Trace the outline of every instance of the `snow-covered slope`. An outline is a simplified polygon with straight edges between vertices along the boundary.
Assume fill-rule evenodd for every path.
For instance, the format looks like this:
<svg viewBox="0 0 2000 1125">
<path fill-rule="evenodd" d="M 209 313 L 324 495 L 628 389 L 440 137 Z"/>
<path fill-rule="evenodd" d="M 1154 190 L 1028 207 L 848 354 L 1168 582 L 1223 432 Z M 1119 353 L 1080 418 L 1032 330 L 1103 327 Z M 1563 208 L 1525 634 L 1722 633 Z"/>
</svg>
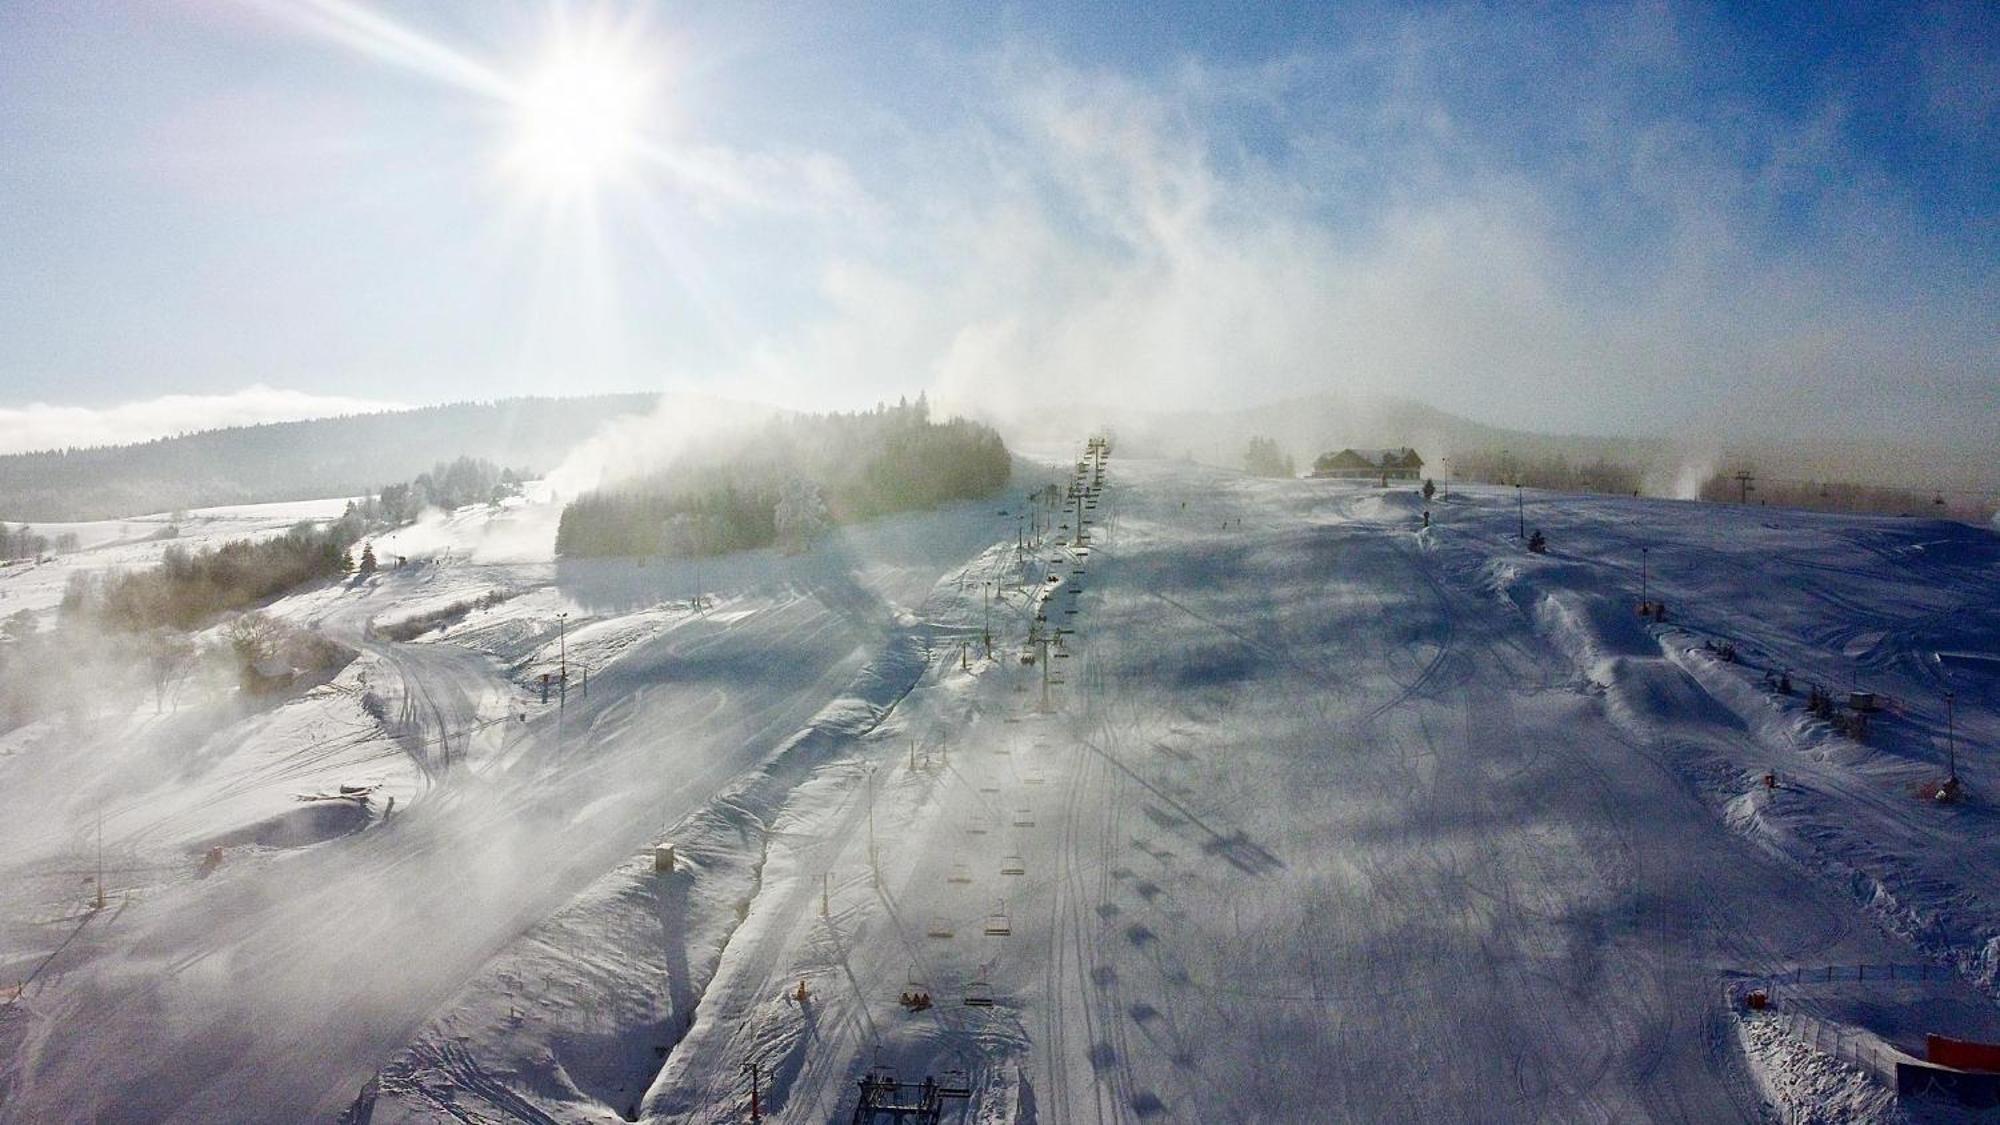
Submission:
<svg viewBox="0 0 2000 1125">
<path fill-rule="evenodd" d="M 547 512 L 462 513 L 402 533 L 403 568 L 280 604 L 364 652 L 335 685 L 254 715 L 116 723 L 117 736 L 51 732 L 0 763 L 47 806 L 11 843 L 6 963 L 41 972 L 0 1019 L 0 1116 L 10 1120 L 739 1121 L 757 1090 L 773 1120 L 845 1121 L 871 1068 L 964 1085 L 973 1121 L 1749 1120 L 1811 1108 L 1831 1120 L 1905 1115 L 1862 1069 L 1797 1034 L 1805 1018 L 1910 1048 L 1929 1030 L 1995 1038 L 2000 884 L 1988 750 L 2000 736 L 2000 539 L 1959 525 L 1603 498 L 1460 490 L 1424 508 L 1415 492 L 1113 460 L 1089 546 L 1018 551 L 1007 500 L 850 529 L 797 559 L 763 553 L 700 564 L 550 564 L 532 529 Z M 246 843 L 204 881 L 189 850 L 296 806 L 291 793 L 373 783 L 399 804 L 292 846 Z M 1888 699 L 1860 744 L 1803 709 L 1811 682 Z M 94 916 L 76 906 L 99 804 L 122 903 Z M 1943 772 L 1947 688 L 1969 800 L 1944 806 L 1914 795 Z M 539 675 L 564 661 L 590 669 L 564 704 L 540 702 Z M 1060 656 L 1023 662 L 1036 609 L 1065 633 Z M 380 627 L 501 594 L 401 643 Z M 1744 1015 L 1731 998 L 1761 983 L 1790 1022 Z M 1639 619 L 1641 551 L 1665 623 Z M 59 787 L 47 759 L 61 752 L 94 763 Z M 1516 519 L 1549 533 L 1548 555 L 1525 552 Z M 656 843 L 677 847 L 677 870 L 655 871 Z M 1765 685 L 1765 670 L 1790 672 L 1794 695 Z"/>
</svg>

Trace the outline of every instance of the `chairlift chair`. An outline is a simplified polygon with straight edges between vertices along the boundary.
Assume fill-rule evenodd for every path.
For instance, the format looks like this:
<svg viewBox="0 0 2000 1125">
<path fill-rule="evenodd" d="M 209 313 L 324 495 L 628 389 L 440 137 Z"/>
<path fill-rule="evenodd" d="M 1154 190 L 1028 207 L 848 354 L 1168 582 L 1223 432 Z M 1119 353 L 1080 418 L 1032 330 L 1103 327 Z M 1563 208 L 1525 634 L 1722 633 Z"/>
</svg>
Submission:
<svg viewBox="0 0 2000 1125">
<path fill-rule="evenodd" d="M 970 835 L 980 835 L 987 834 L 990 829 L 989 821 L 983 816 L 975 816 L 966 825 L 965 832 Z"/>
<path fill-rule="evenodd" d="M 1002 859 L 1000 870 L 1001 875 L 1020 876 L 1025 876 L 1025 862 L 1023 858 L 1017 855 L 1008 855 Z"/>
<path fill-rule="evenodd" d="M 968 983 L 965 989 L 963 1000 L 964 1005 L 968 1007 L 995 1007 L 995 1000 L 991 984 L 983 980 L 977 980 Z"/>
<path fill-rule="evenodd" d="M 949 919 L 939 916 L 934 916 L 926 932 L 928 937 L 936 939 L 952 939 L 955 935 L 955 930 Z"/>
<path fill-rule="evenodd" d="M 1010 918 L 1005 909 L 1005 900 L 1000 900 L 998 909 L 987 917 L 983 931 L 986 936 L 1011 936 Z"/>
<path fill-rule="evenodd" d="M 969 867 L 965 862 L 955 862 L 946 880 L 951 884 L 968 884 L 972 882 L 972 878 Z"/>
<path fill-rule="evenodd" d="M 1034 827 L 1035 823 L 1031 808 L 1023 807 L 1015 812 L 1012 822 L 1013 827 Z"/>
<path fill-rule="evenodd" d="M 919 979 L 914 964 L 898 1002 L 912 1014 L 929 1009 L 932 1005 L 932 989 L 929 984 Z"/>
</svg>

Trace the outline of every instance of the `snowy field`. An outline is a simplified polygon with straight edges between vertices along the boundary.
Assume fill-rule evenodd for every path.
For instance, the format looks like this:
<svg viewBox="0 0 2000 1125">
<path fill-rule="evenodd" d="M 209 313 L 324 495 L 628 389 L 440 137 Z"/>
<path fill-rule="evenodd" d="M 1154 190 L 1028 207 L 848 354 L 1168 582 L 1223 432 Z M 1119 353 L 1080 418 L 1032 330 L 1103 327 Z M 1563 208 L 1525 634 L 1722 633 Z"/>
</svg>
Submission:
<svg viewBox="0 0 2000 1125">
<path fill-rule="evenodd" d="M 2000 537 L 1962 525 L 1613 498 L 1456 489 L 1430 506 L 1409 488 L 1251 479 L 1203 467 L 1112 459 L 1088 542 L 1017 551 L 1011 498 L 844 530 L 798 558 L 763 552 L 700 563 L 552 562 L 553 505 L 535 500 L 435 517 L 375 544 L 404 566 L 286 599 L 272 609 L 362 653 L 334 682 L 269 707 L 193 698 L 169 712 L 109 706 L 0 737 L 1 996 L 0 1117 L 7 1121 L 743 1121 L 755 1082 L 769 1120 L 847 1121 L 869 1071 L 965 1088 L 945 1119 L 987 1122 L 1951 1120 L 1952 1110 L 1894 1101 L 1867 1061 L 1939 1033 L 2000 1039 L 2000 846 L 1990 751 L 2000 740 Z M 1886 702 L 1859 743 L 1805 709 L 1811 683 Z M 1947 689 L 1968 800 L 1945 806 L 1917 795 L 1945 773 Z M 62 586 L 61 570 L 128 543 L 0 578 L 11 599 Z M 111 904 L 87 910 L 100 812 Z M 1038 609 L 1063 642 L 1045 655 L 1024 645 Z M 541 701 L 541 673 L 572 667 L 569 698 Z M 1667 603 L 1663 624 L 1638 617 L 1643 547 L 1646 593 Z M 444 624 L 397 642 L 384 629 L 425 615 Z M 1549 533 L 1546 556 L 1524 550 L 1516 519 Z M 1775 998 L 1767 1015 L 1736 1003 L 1753 986 Z"/>
<path fill-rule="evenodd" d="M 40 612 L 54 609 L 61 601 L 65 582 L 73 571 L 110 571 L 155 565 L 165 547 L 176 544 L 192 552 L 236 539 L 259 539 L 278 535 L 302 520 L 328 520 L 339 516 L 349 502 L 345 498 L 314 501 L 225 506 L 184 512 L 181 520 L 166 512 L 110 521 L 33 524 L 33 533 L 53 541 L 64 533 L 77 535 L 79 549 L 40 560 L 16 560 L 0 567 L 0 617 L 24 610 Z"/>
</svg>

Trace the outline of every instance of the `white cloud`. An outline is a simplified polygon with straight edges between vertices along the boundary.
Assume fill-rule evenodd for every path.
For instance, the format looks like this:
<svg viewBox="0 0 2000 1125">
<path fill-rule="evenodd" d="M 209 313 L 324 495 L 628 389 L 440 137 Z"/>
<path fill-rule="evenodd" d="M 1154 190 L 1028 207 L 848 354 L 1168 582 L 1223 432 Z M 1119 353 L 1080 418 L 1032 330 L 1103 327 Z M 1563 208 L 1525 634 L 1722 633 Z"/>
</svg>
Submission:
<svg viewBox="0 0 2000 1125">
<path fill-rule="evenodd" d="M 404 404 L 272 388 L 261 384 L 223 395 L 172 395 L 100 408 L 33 403 L 20 408 L 0 408 L 0 454 L 40 450 L 126 444 L 197 431 L 272 422 L 403 409 Z"/>
<path fill-rule="evenodd" d="M 824 315 L 762 341 L 725 375 L 730 389 L 805 406 L 843 395 L 850 406 L 928 386 L 941 406 L 1016 419 L 1078 400 L 1158 409 L 1239 404 L 1316 391 L 1405 394 L 1484 421 L 1554 432 L 1935 433 L 1945 385 L 1976 384 L 1993 358 L 1964 332 L 1975 299 L 1947 297 L 1911 307 L 1885 278 L 1924 275 L 1926 246 L 1884 235 L 1908 227 L 1901 202 L 1846 166 L 1825 113 L 1799 122 L 1757 119 L 1722 126 L 1673 113 L 1645 121 L 1588 131 L 1588 166 L 1525 160 L 1508 145 L 1454 124 L 1429 52 L 1411 49 L 1350 107 L 1301 119 L 1283 105 L 1302 94 L 1287 67 L 1238 76 L 1193 64 L 1166 77 L 1140 79 L 1071 67 L 1046 56 L 1010 55 L 984 73 L 984 113 L 882 159 L 908 177 L 879 189 L 894 235 L 840 246 L 820 274 Z M 1235 126 L 1271 107 L 1274 152 L 1244 147 Z M 1796 237 L 1771 234 L 1798 214 Z M 1992 427 L 1967 421 L 1961 439 Z"/>
</svg>

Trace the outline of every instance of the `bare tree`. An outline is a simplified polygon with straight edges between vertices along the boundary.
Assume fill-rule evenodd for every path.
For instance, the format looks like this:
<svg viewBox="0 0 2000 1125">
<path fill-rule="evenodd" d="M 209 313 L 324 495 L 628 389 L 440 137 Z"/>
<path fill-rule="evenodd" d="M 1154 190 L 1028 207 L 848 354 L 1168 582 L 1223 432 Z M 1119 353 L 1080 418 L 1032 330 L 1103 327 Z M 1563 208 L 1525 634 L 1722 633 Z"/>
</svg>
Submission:
<svg viewBox="0 0 2000 1125">
<path fill-rule="evenodd" d="M 196 646 L 186 635 L 164 627 L 149 630 L 141 644 L 147 668 L 156 695 L 156 715 L 164 710 L 164 696 L 186 675 L 196 655 Z"/>
</svg>

